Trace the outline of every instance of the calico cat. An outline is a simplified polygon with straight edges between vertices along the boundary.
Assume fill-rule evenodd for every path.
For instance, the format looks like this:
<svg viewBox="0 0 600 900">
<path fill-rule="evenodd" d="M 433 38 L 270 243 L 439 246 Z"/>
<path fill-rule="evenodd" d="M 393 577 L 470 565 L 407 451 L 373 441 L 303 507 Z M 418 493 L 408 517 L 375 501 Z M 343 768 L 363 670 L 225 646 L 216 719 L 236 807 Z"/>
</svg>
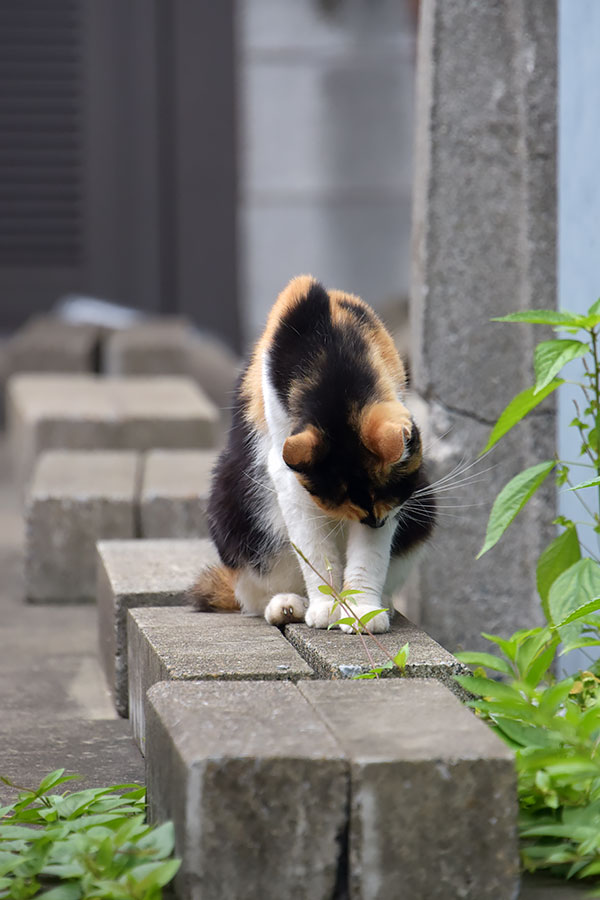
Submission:
<svg viewBox="0 0 600 900">
<path fill-rule="evenodd" d="M 302 621 L 323 629 L 342 615 L 317 587 L 324 582 L 294 553 L 292 541 L 322 574 L 328 568 L 335 587 L 359 590 L 352 603 L 357 616 L 386 605 L 384 594 L 400 586 L 434 525 L 435 513 L 423 467 L 419 430 L 403 403 L 406 375 L 392 339 L 372 309 L 356 296 L 326 289 L 309 275 L 294 278 L 279 296 L 269 316 L 265 330 L 237 386 L 229 442 L 215 466 L 208 509 L 209 529 L 223 564 L 204 571 L 190 593 L 199 611 L 241 609 L 244 614 L 262 615 L 273 625 Z M 369 622 L 370 631 L 383 632 L 389 628 L 389 613 L 383 610 Z"/>
</svg>

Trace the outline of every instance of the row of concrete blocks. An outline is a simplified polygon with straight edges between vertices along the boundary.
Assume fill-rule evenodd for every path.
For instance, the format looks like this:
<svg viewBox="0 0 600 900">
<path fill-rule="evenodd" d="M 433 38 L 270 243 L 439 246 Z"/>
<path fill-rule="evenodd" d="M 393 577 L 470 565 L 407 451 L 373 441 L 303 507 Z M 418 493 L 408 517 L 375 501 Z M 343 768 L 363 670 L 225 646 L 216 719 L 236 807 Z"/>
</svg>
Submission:
<svg viewBox="0 0 600 900">
<path fill-rule="evenodd" d="M 185 319 L 169 317 L 131 323 L 124 328 L 114 330 L 89 324 L 72 323 L 53 316 L 38 316 L 32 318 L 5 343 L 1 375 L 2 382 L 13 374 L 26 372 L 91 373 L 98 371 L 117 376 L 142 375 L 175 375 L 188 376 L 199 382 L 214 402 L 221 406 L 226 405 L 237 375 L 238 360 L 220 341 L 197 332 Z"/>
<path fill-rule="evenodd" d="M 25 578 L 26 597 L 31 602 L 71 602 L 94 601 L 96 593 L 96 542 L 101 539 L 202 537 L 208 535 L 206 513 L 211 473 L 216 457 L 216 450 L 154 450 L 143 454 L 127 451 L 47 451 L 38 459 L 26 497 L 25 510 L 26 531 Z"/>
<path fill-rule="evenodd" d="M 81 375 L 16 375 L 10 379 L 7 391 L 7 425 L 15 474 L 22 487 L 26 485 L 39 455 L 49 449 L 88 450 L 110 449 L 115 450 L 184 449 L 213 447 L 218 440 L 220 419 L 218 409 L 191 379 L 175 377 L 138 378 L 134 377 L 112 378 Z"/>
<path fill-rule="evenodd" d="M 192 541 L 107 541 L 98 543 L 98 608 L 101 657 L 120 714 L 130 713 L 135 739 L 146 756 L 149 805 L 154 821 L 173 818 L 182 866 L 177 885 L 179 897 L 218 900 L 227 897 L 269 900 L 288 898 L 373 900 L 401 896 L 413 900 L 461 897 L 476 900 L 511 900 L 518 891 L 515 776 L 511 752 L 452 695 L 453 675 L 466 671 L 456 659 L 403 617 L 397 615 L 390 633 L 379 637 L 383 648 L 395 654 L 407 640 L 411 649 L 404 680 L 392 676 L 376 682 L 351 680 L 369 667 L 360 639 L 334 631 L 316 631 L 300 624 L 287 626 L 284 633 L 263 621 L 234 614 L 198 614 L 182 604 L 185 591 L 201 568 L 217 558 L 209 540 Z M 374 663 L 384 662 L 384 652 L 372 646 Z"/>
</svg>

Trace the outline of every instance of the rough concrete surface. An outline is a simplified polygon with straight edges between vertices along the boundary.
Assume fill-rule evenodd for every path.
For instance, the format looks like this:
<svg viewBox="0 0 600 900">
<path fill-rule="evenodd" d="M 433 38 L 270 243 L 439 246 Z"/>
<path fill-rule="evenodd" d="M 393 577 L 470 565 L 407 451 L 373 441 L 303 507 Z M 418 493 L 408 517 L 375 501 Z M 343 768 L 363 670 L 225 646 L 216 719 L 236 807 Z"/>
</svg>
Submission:
<svg viewBox="0 0 600 900">
<path fill-rule="evenodd" d="M 347 764 L 325 725 L 292 684 L 267 682 L 172 683 L 154 684 L 148 695 L 147 746 L 147 773 L 150 809 L 153 819 L 173 818 L 175 826 L 177 851 L 184 859 L 178 887 L 183 896 L 205 900 L 242 897 L 246 900 L 330 900 L 334 895 L 347 811 Z"/>
<path fill-rule="evenodd" d="M 25 502 L 26 530 L 26 598 L 33 602 L 63 602 L 94 601 L 96 593 L 96 541 L 103 538 L 134 538 L 136 533 L 136 514 L 140 461 L 138 454 L 126 451 L 47 451 L 38 458 Z"/>
<path fill-rule="evenodd" d="M 9 471 L 6 442 L 0 438 L 0 641 L 0 773 L 21 786 L 36 786 L 45 774 L 61 766 L 84 777 L 78 786 L 95 786 L 144 780 L 143 760 L 130 736 L 128 723 L 117 720 L 98 659 L 95 610 L 89 606 L 32 606 L 23 603 L 23 527 L 17 496 Z M 15 795 L 10 788 L 0 784 L 0 803 Z"/>
<path fill-rule="evenodd" d="M 187 375 L 185 354 L 190 332 L 190 325 L 183 319 L 164 317 L 159 320 L 143 322 L 113 333 L 104 342 L 102 358 L 103 369 L 107 374 L 120 376 L 135 375 Z"/>
<path fill-rule="evenodd" d="M 41 315 L 30 318 L 9 340 L 6 348 L 8 373 L 25 372 L 91 372 L 96 371 L 100 329 L 94 325 L 66 322 L 54 316 Z"/>
<path fill-rule="evenodd" d="M 208 537 L 208 526 L 206 516 L 212 469 L 217 457 L 216 450 L 158 450 L 148 452 L 145 458 L 140 500 L 141 536 L 147 538 L 179 538 Z"/>
<path fill-rule="evenodd" d="M 129 714 L 135 739 L 143 753 L 145 742 L 145 717 L 144 706 L 147 689 L 159 681 L 237 680 L 295 680 L 314 677 L 314 672 L 283 636 L 279 629 L 267 624 L 262 617 L 246 617 L 236 613 L 198 613 L 188 606 L 171 608 L 138 608 L 129 610 L 127 629 L 129 698 Z"/>
<path fill-rule="evenodd" d="M 336 630 L 317 630 L 302 624 L 293 624 L 285 627 L 286 637 L 311 666 L 319 676 L 332 679 L 349 678 L 369 670 L 372 666 L 367 656 L 367 649 L 375 665 L 382 665 L 388 658 L 371 637 L 366 635 L 363 642 L 358 635 L 348 635 Z M 458 695 L 462 695 L 461 690 L 452 677 L 458 674 L 469 674 L 469 670 L 447 651 L 398 612 L 394 617 L 389 632 L 375 636 L 386 652 L 394 657 L 408 641 L 409 645 L 408 660 L 403 677 L 416 678 L 434 678 L 442 682 Z M 383 673 L 383 677 L 402 677 L 400 670 L 395 668 Z"/>
<path fill-rule="evenodd" d="M 411 308 L 414 389 L 430 404 L 435 436 L 435 477 L 446 474 L 463 459 L 474 460 L 485 444 L 493 423 L 514 395 L 533 384 L 533 348 L 538 339 L 552 334 L 528 326 L 491 323 L 489 319 L 523 308 L 553 308 L 556 304 L 556 156 L 557 0 L 511 0 L 505 3 L 475 3 L 470 0 L 426 0 L 423 4 L 419 34 Z M 447 534 L 438 536 L 445 553 L 435 551 L 421 568 L 423 615 L 419 622 L 449 648 L 482 646 L 479 632 L 512 630 L 537 624 L 533 565 L 545 536 L 537 523 L 555 518 L 555 496 L 549 490 L 535 507 L 528 506 L 512 528 L 519 532 L 515 540 L 507 535 L 506 554 L 495 550 L 481 564 L 473 565 L 474 545 L 470 534 L 477 532 L 481 547 L 492 500 L 512 474 L 554 455 L 554 396 L 546 400 L 535 427 L 519 426 L 519 441 L 504 439 L 497 450 L 470 473 L 499 463 L 485 486 L 440 494 L 440 520 L 448 523 Z"/>
<path fill-rule="evenodd" d="M 402 896 L 435 900 L 462 897 L 484 900 L 513 900 L 517 896 L 519 867 L 516 828 L 516 777 L 512 752 L 443 686 L 431 680 L 300 682 L 297 687 L 321 716 L 351 762 L 350 821 L 350 894 L 357 900 L 378 900 L 398 896 L 401 885 Z"/>
<path fill-rule="evenodd" d="M 174 377 L 138 378 L 106 378 L 82 375 L 22 374 L 9 378 L 7 393 L 7 423 L 10 439 L 14 469 L 21 484 L 29 478 L 37 454 L 46 449 L 119 449 L 146 450 L 158 447 L 173 448 L 213 447 L 218 431 L 218 412 L 212 403 L 191 379 Z"/>
<path fill-rule="evenodd" d="M 182 604 L 186 593 L 203 567 L 218 562 L 218 555 L 213 543 L 206 539 L 194 540 L 158 540 L 102 541 L 97 544 L 97 585 L 98 639 L 103 667 L 119 713 L 126 717 L 128 706 L 127 643 L 127 609 L 142 606 L 177 606 Z"/>
</svg>

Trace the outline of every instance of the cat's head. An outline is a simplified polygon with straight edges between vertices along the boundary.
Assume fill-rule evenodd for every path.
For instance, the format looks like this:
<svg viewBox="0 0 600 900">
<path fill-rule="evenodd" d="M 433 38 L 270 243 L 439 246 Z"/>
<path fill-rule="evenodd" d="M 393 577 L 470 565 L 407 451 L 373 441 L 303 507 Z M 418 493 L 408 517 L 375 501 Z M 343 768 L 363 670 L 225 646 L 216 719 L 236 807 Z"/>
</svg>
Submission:
<svg viewBox="0 0 600 900">
<path fill-rule="evenodd" d="M 284 442 L 282 453 L 284 462 L 295 472 L 298 479 L 320 509 L 333 518 L 359 521 L 374 528 L 384 524 L 388 516 L 410 496 L 415 488 L 422 459 L 421 441 L 419 431 L 406 407 L 398 401 L 373 402 L 361 408 L 351 405 L 344 413 L 342 404 L 338 415 L 329 421 L 327 430 L 310 422 L 299 426 Z"/>
</svg>

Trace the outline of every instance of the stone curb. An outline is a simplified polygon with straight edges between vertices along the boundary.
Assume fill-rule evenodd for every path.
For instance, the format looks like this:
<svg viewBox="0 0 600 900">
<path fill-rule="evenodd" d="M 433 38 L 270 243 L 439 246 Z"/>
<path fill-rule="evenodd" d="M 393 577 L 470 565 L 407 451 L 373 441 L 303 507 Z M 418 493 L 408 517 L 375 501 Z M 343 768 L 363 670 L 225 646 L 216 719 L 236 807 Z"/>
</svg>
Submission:
<svg viewBox="0 0 600 900">
<path fill-rule="evenodd" d="M 382 677 L 433 678 L 443 683 L 459 697 L 465 698 L 466 694 L 454 680 L 455 675 L 470 674 L 470 670 L 428 635 L 400 614 L 396 612 L 389 632 L 375 636 L 380 644 L 394 657 L 405 643 L 409 642 L 409 656 L 404 672 L 395 667 L 382 673 Z M 320 677 L 331 679 L 351 679 L 357 675 L 368 671 L 371 667 L 362 641 L 358 635 L 347 635 L 338 630 L 317 630 L 302 624 L 293 624 L 285 627 L 286 637 Z M 389 659 L 377 646 L 369 636 L 365 636 L 365 641 L 375 665 L 380 666 Z"/>
<path fill-rule="evenodd" d="M 263 618 L 223 613 L 199 613 L 189 607 L 128 609 L 127 621 L 129 711 L 135 740 L 143 754 L 145 747 L 145 723 L 144 704 L 147 691 L 154 684 L 161 681 L 260 680 L 296 680 L 314 677 L 314 672 L 286 640 L 279 629 L 268 625 Z"/>
<path fill-rule="evenodd" d="M 94 601 L 96 593 L 96 540 L 104 538 L 134 538 L 136 533 L 136 502 L 140 463 L 138 454 L 126 451 L 81 452 L 51 451 L 41 457 L 35 470 L 25 507 L 26 532 L 25 595 L 30 602 L 67 602 Z"/>
<path fill-rule="evenodd" d="M 462 896 L 486 900 L 514 900 L 518 887 L 518 854 L 516 836 L 516 787 L 512 752 L 441 685 L 429 679 L 379 682 L 300 682 L 296 685 L 269 682 L 157 683 L 148 691 L 146 759 L 150 810 L 154 820 L 174 818 L 177 852 L 184 856 L 178 891 L 183 895 L 212 900 L 226 896 L 265 900 L 293 897 L 327 898 L 350 896 L 359 900 L 387 900 L 398 895 L 399 884 L 405 897 L 439 900 Z"/>
<path fill-rule="evenodd" d="M 43 450 L 54 449 L 85 450 L 112 449 L 146 450 L 157 448 L 197 448 L 214 446 L 218 428 L 218 411 L 192 379 L 173 377 L 135 378 L 107 378 L 83 375 L 22 374 L 9 378 L 7 396 L 7 420 L 14 468 L 20 484 L 24 485 L 31 474 L 35 460 Z"/>
<path fill-rule="evenodd" d="M 100 657 L 119 714 L 126 717 L 128 709 L 127 635 L 127 609 L 142 606 L 177 606 L 182 604 L 186 591 L 190 588 L 201 569 L 218 561 L 216 549 L 208 539 L 194 540 L 99 541 L 97 545 L 97 584 L 98 630 Z"/>
<path fill-rule="evenodd" d="M 212 469 L 219 454 L 217 450 L 157 450 L 146 453 L 140 496 L 140 535 L 145 538 L 196 538 L 209 536 L 206 516 Z"/>
</svg>

